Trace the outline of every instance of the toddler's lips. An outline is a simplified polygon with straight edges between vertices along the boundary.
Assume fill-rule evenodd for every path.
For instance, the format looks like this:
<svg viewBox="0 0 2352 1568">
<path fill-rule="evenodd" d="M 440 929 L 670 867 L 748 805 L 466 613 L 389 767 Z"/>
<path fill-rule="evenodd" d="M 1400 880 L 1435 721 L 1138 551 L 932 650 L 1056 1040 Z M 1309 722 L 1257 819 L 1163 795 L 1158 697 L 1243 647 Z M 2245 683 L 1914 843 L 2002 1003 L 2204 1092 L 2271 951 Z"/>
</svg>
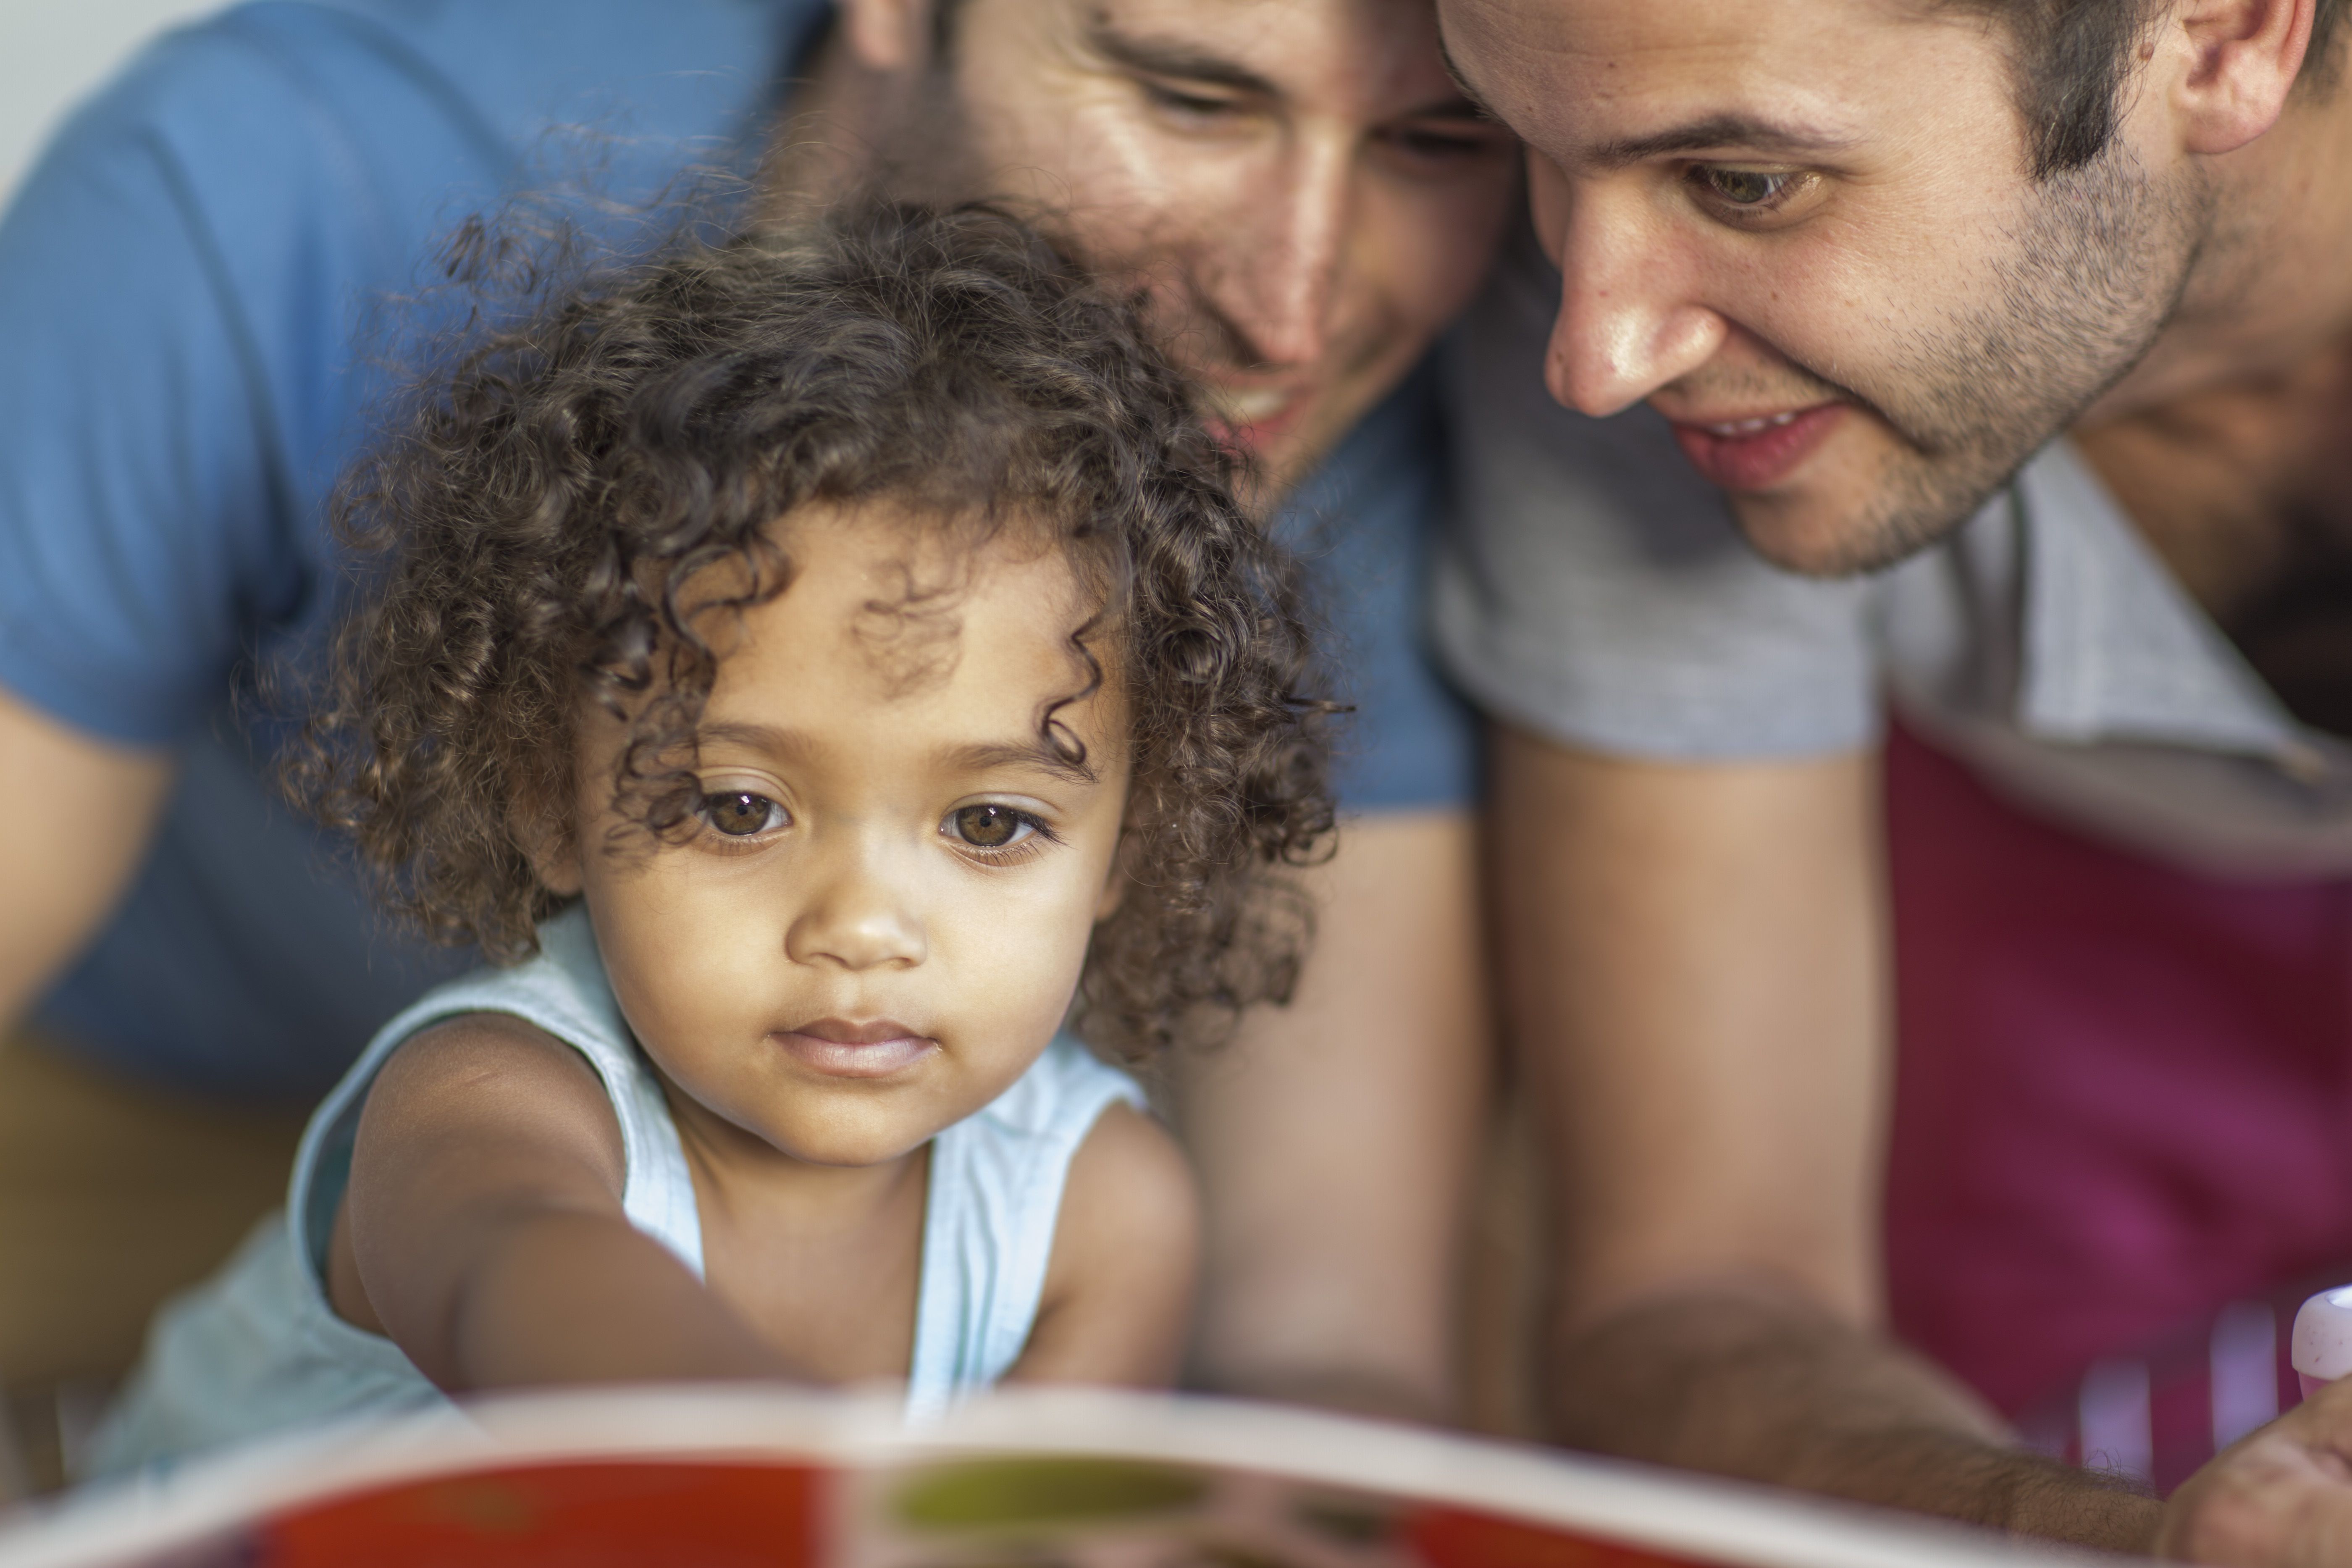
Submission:
<svg viewBox="0 0 2352 1568">
<path fill-rule="evenodd" d="M 825 1037 L 830 1030 L 824 1032 L 777 1031 L 767 1037 L 795 1060 L 814 1070 L 830 1076 L 853 1079 L 880 1079 L 898 1073 L 939 1047 L 935 1038 L 903 1032 L 869 1038 L 840 1039 Z"/>
</svg>

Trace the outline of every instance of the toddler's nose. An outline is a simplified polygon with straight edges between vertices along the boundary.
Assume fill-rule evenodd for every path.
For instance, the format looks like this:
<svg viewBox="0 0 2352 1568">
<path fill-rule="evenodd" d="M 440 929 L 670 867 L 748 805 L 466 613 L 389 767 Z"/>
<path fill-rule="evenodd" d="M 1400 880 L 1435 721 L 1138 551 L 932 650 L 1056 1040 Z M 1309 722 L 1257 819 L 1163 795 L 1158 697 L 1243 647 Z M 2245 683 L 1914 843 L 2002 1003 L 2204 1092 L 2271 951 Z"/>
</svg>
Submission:
<svg viewBox="0 0 2352 1568">
<path fill-rule="evenodd" d="M 797 963 L 831 963 L 853 971 L 888 966 L 912 967 L 929 956 L 924 926 L 911 904 L 871 855 L 846 855 L 811 884 L 802 884 L 807 899 L 786 932 L 787 953 Z"/>
</svg>

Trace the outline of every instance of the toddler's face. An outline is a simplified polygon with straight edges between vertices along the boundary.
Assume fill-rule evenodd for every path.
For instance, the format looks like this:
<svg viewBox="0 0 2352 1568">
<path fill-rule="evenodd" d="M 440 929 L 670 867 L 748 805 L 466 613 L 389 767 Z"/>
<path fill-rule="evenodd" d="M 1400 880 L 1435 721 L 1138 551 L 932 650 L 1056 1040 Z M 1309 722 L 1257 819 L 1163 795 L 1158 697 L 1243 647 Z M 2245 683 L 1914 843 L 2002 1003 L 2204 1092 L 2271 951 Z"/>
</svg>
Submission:
<svg viewBox="0 0 2352 1568">
<path fill-rule="evenodd" d="M 702 816 L 689 842 L 612 852 L 610 783 L 621 727 L 600 714 L 583 743 L 578 848 L 550 879 L 583 889 L 616 996 L 645 1048 L 676 1087 L 709 1111 L 796 1159 L 863 1165 L 898 1157 L 993 1099 L 1024 1071 L 1054 1033 L 1075 991 L 1094 922 L 1108 910 L 1128 778 L 1126 716 L 1105 647 L 1106 689 L 1053 710 L 1086 747 L 1087 771 L 1073 770 L 1043 743 L 1041 718 L 1087 681 L 1069 637 L 1091 612 L 1061 554 L 999 542 L 974 552 L 917 533 L 885 502 L 849 515 L 813 507 L 795 514 L 783 539 L 799 570 L 785 594 L 744 614 L 736 638 L 714 616 L 706 630 L 723 650 L 698 756 Z M 908 603 L 908 591 L 944 586 L 941 596 Z"/>
</svg>

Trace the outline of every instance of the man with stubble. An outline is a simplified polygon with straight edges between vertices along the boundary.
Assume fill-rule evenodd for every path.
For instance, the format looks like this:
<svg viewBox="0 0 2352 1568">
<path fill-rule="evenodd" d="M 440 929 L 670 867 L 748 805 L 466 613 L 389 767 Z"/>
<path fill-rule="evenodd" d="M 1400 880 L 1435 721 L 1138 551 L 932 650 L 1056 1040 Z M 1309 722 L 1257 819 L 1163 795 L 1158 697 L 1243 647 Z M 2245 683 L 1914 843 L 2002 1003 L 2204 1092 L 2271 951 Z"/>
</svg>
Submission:
<svg viewBox="0 0 2352 1568">
<path fill-rule="evenodd" d="M 2352 96 L 2338 86 L 2347 26 L 2339 0 L 1442 0 L 1444 42 L 1465 87 L 1528 142 L 1537 261 L 1497 288 L 1469 331 L 1466 520 L 1438 584 L 1440 641 L 1497 727 L 1495 831 L 1525 849 L 1497 865 L 1507 1005 L 1548 1133 L 1559 1287 L 1547 1386 L 1556 1432 L 1570 1442 L 2108 1546 L 2232 1563 L 2333 1563 L 2352 1555 L 2352 1392 L 2334 1388 L 2242 1437 L 2279 1405 L 2275 1312 L 2238 1309 L 2352 1272 L 2347 915 L 2352 861 Z M 2022 1450 L 2008 1421 L 2084 1394 L 2085 1457 L 2150 1463 L 2148 1384 L 2099 1373 L 2184 1324 L 2221 1453 L 2164 1502 Z M 1540 379 L 1562 406 L 1536 413 L 1517 395 Z"/>
</svg>

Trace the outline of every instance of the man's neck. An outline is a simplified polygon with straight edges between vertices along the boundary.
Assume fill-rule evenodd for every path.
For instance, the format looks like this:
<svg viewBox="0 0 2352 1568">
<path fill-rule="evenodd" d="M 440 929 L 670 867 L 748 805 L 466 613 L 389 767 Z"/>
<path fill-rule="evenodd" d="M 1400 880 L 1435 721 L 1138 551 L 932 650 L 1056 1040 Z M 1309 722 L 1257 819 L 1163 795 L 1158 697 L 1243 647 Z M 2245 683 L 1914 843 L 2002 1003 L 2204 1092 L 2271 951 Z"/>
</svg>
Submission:
<svg viewBox="0 0 2352 1568">
<path fill-rule="evenodd" d="M 2299 715 L 2329 730 L 2352 733 L 2352 667 L 2341 610 L 2352 575 L 2352 464 L 2346 456 L 2352 422 L 2352 82 L 2333 93 L 2297 103 L 2271 134 L 2216 163 L 2215 226 L 2177 316 L 2143 363 L 2076 426 L 2074 438 L 2152 549 Z"/>
<path fill-rule="evenodd" d="M 951 149 L 968 151 L 948 127 L 955 110 L 938 75 L 930 70 L 882 71 L 862 61 L 837 27 L 815 48 L 772 131 L 760 175 L 763 211 L 772 218 L 829 205 L 875 184 L 917 202 L 952 200 L 974 187 Z"/>
<path fill-rule="evenodd" d="M 811 52 L 772 130 L 759 175 L 762 211 L 772 217 L 837 199 L 870 176 L 891 129 L 889 82 L 859 61 L 836 25 Z"/>
<path fill-rule="evenodd" d="M 2239 151 L 2212 159 L 2208 167 L 2214 204 L 2212 226 L 2176 314 L 2142 362 L 2089 411 L 2081 424 L 2086 428 L 2136 416 L 2205 390 L 2291 374 L 2318 350 L 2352 337 L 2352 79 L 2329 90 L 2300 93 L 2273 129 Z"/>
</svg>

